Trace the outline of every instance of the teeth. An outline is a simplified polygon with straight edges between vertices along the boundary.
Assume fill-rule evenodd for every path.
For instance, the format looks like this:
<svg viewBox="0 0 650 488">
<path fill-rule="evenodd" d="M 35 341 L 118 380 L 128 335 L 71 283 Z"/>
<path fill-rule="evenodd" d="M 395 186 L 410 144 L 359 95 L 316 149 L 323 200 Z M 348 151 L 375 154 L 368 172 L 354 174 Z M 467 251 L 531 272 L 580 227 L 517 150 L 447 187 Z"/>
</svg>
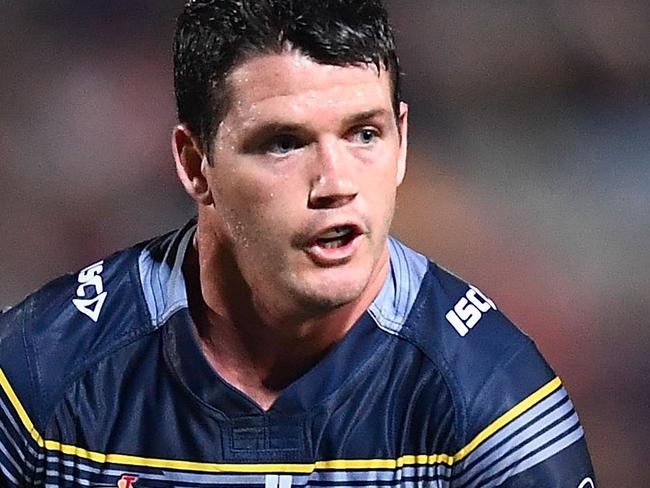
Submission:
<svg viewBox="0 0 650 488">
<path fill-rule="evenodd" d="M 320 235 L 319 239 L 335 239 L 340 238 L 352 232 L 352 230 L 348 227 L 336 227 L 321 236 Z"/>
<path fill-rule="evenodd" d="M 341 247 L 343 243 L 344 242 L 340 240 L 337 240 L 333 241 L 325 242 L 321 244 L 323 248 L 329 249 Z"/>
</svg>

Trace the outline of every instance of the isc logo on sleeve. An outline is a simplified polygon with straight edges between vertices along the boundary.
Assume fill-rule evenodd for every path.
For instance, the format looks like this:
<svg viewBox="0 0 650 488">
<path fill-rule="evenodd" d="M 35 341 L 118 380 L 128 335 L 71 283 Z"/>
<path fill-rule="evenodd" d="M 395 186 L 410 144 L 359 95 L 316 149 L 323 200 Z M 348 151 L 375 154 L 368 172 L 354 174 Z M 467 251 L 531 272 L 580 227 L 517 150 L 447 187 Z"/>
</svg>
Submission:
<svg viewBox="0 0 650 488">
<path fill-rule="evenodd" d="M 466 293 L 455 305 L 452 310 L 448 311 L 446 315 L 446 319 L 454 328 L 460 336 L 464 337 L 479 321 L 485 313 L 491 310 L 497 310 L 494 302 L 488 298 L 479 290 L 475 287 L 470 285 L 469 289 Z"/>
</svg>

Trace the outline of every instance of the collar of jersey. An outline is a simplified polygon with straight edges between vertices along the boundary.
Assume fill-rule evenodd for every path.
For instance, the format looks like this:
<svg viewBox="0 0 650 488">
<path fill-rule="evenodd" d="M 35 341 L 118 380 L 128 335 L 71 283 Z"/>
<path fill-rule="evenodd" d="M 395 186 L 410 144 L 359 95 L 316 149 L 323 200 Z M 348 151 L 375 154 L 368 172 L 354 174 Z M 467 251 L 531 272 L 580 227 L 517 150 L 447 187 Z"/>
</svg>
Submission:
<svg viewBox="0 0 650 488">
<path fill-rule="evenodd" d="M 177 311 L 188 306 L 185 283 L 182 271 L 182 265 L 186 250 L 194 235 L 197 221 L 193 220 L 178 231 L 162 240 L 155 240 L 142 251 L 139 258 L 140 281 L 153 326 L 157 327 L 161 325 Z M 389 333 L 398 335 L 414 303 L 428 265 L 427 259 L 404 245 L 396 239 L 390 237 L 388 242 L 390 254 L 390 271 L 380 292 L 371 305 L 368 311 L 380 328 Z"/>
<path fill-rule="evenodd" d="M 204 403 L 228 415 L 256 415 L 261 412 L 254 402 L 220 378 L 203 356 L 189 311 L 182 266 L 184 256 L 196 230 L 196 222 L 192 221 L 175 233 L 153 242 L 144 248 L 139 258 L 140 276 L 147 307 L 154 327 L 165 325 L 164 336 L 167 361 L 190 392 Z M 382 289 L 372 304 L 342 341 L 338 344 L 311 370 L 285 389 L 269 412 L 279 414 L 303 412 L 334 394 L 346 390 L 340 378 L 348 378 L 352 384 L 352 371 L 361 373 L 379 352 L 390 343 L 389 337 L 399 334 L 414 303 L 428 264 L 426 258 L 414 252 L 395 239 L 390 238 L 390 271 Z"/>
<path fill-rule="evenodd" d="M 182 266 L 187 248 L 193 237 L 196 230 L 196 220 L 192 219 L 184 227 L 173 233 L 151 241 L 142 251 L 139 256 L 139 271 L 141 285 L 152 325 L 158 327 L 166 322 L 174 313 L 183 308 L 187 308 L 188 303 L 184 278 L 182 271 Z"/>
<path fill-rule="evenodd" d="M 402 328 L 406 321 L 415 301 L 428 266 L 428 259 L 409 248 L 396 239 L 389 236 L 390 270 L 381 291 L 371 305 L 368 311 L 380 328 L 389 333 L 399 335 Z"/>
</svg>

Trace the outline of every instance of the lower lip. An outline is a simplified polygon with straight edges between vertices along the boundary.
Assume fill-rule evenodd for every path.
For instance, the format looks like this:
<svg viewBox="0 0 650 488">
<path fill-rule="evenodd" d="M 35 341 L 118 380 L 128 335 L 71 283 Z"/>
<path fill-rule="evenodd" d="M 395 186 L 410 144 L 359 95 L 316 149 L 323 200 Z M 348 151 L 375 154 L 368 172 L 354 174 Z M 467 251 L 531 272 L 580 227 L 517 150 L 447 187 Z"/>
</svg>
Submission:
<svg viewBox="0 0 650 488">
<path fill-rule="evenodd" d="M 307 247 L 306 252 L 316 264 L 323 266 L 334 266 L 344 264 L 350 261 L 361 245 L 363 234 L 359 234 L 346 244 L 341 247 L 326 248 L 316 244 Z"/>
</svg>

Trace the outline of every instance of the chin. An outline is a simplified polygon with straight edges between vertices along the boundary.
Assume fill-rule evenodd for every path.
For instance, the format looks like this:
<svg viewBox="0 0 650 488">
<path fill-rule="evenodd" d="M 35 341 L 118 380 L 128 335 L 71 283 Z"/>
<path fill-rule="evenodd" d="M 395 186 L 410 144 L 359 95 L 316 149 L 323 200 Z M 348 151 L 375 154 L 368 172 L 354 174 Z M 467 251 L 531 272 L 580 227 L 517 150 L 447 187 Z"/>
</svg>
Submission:
<svg viewBox="0 0 650 488">
<path fill-rule="evenodd" d="M 311 284 L 309 286 L 297 287 L 296 291 L 296 295 L 303 306 L 322 312 L 327 312 L 349 304 L 353 302 L 361 297 L 368 284 L 368 279 L 363 279 L 351 280 L 349 276 L 340 280 L 324 279 Z"/>
<path fill-rule="evenodd" d="M 292 297 L 295 306 L 305 311 L 320 314 L 330 312 L 350 304 L 362 298 L 372 284 L 373 278 L 373 272 L 377 267 L 376 260 L 369 256 L 363 256 L 364 259 L 359 259 L 345 265 L 325 269 L 311 267 L 303 268 L 296 271 L 283 273 L 282 286 L 275 289 L 276 293 L 281 288 L 286 291 L 281 294 L 282 298 Z"/>
<path fill-rule="evenodd" d="M 354 293 L 349 290 L 345 290 L 338 293 L 332 293 L 317 295 L 312 295 L 308 297 L 305 297 L 306 299 L 314 310 L 318 310 L 322 312 L 327 312 L 342 307 L 351 303 L 358 299 L 361 293 Z"/>
</svg>

